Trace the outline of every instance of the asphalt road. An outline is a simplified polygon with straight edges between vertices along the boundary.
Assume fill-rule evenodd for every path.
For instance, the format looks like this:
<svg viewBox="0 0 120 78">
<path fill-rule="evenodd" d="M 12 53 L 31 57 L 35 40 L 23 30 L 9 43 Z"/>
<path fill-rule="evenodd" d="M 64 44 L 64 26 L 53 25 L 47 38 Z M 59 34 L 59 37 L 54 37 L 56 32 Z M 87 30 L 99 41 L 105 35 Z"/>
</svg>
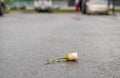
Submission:
<svg viewBox="0 0 120 78">
<path fill-rule="evenodd" d="M 112 16 L 90 15 L 92 16 L 85 15 L 81 15 L 79 16 L 80 20 L 76 19 L 74 19 L 75 15 L 73 14 L 49 14 L 45 13 L 47 14 L 8 14 L 3 17 L 0 17 L 0 78 L 120 78 L 120 16 L 116 17 Z M 78 62 L 67 62 L 63 61 L 59 63 L 50 64 L 48 65 L 44 65 L 47 59 L 53 59 L 57 57 L 63 57 L 67 55 L 65 54 L 72 52 L 76 52 L 76 50 L 79 54 L 79 58 Z"/>
</svg>

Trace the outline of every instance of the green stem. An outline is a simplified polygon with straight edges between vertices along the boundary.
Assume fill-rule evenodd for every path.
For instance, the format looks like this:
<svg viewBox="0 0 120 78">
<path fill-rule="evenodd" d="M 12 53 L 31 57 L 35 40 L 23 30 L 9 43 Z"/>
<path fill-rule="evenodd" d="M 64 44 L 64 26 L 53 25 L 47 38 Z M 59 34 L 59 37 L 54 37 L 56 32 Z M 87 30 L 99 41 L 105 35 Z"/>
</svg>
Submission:
<svg viewBox="0 0 120 78">
<path fill-rule="evenodd" d="M 65 57 L 63 58 L 58 58 L 51 60 L 47 59 L 47 63 L 46 61 L 45 65 L 56 62 L 61 62 L 62 59 L 67 60 L 69 58 Z"/>
<path fill-rule="evenodd" d="M 63 58 L 56 58 L 59 59 L 69 59 L 65 57 Z"/>
</svg>

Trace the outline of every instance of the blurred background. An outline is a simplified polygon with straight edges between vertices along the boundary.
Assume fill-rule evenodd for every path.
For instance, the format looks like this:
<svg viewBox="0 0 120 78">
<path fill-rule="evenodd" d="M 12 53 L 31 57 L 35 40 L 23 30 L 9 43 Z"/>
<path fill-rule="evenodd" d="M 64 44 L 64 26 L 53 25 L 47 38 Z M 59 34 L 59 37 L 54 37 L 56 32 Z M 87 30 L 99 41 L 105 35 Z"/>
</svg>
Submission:
<svg viewBox="0 0 120 78">
<path fill-rule="evenodd" d="M 7 12 L 14 11 L 12 10 L 17 11 L 22 10 L 26 11 L 33 12 L 37 9 L 38 9 L 38 7 L 42 9 L 45 8 L 43 9 L 47 8 L 48 9 L 49 7 L 50 11 L 55 12 L 60 12 L 58 11 L 62 12 L 60 11 L 67 12 L 74 12 L 75 10 L 74 11 L 75 7 L 75 0 L 1 0 L 2 3 L 4 3 L 5 11 Z M 97 0 L 79 0 L 80 2 L 79 4 L 80 10 L 82 13 L 86 13 L 86 11 L 90 11 L 92 8 L 92 12 L 95 7 L 98 11 L 100 9 L 98 8 L 102 9 L 100 8 L 105 9 L 106 7 L 106 10 L 111 11 L 116 11 L 114 10 L 119 11 L 120 9 L 120 0 L 99 0 L 101 1 Z M 97 7 L 100 5 L 101 7 Z"/>
</svg>

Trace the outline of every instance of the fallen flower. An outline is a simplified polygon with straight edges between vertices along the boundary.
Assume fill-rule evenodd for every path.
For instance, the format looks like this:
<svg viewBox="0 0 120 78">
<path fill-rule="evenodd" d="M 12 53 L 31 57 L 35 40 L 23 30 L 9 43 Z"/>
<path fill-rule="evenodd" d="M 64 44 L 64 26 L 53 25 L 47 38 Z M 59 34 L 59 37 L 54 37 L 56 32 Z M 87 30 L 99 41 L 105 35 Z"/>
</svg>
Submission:
<svg viewBox="0 0 120 78">
<path fill-rule="evenodd" d="M 72 53 L 68 53 L 66 57 L 62 58 L 57 58 L 50 61 L 48 58 L 47 61 L 45 64 L 45 65 L 56 62 L 61 62 L 61 60 L 72 61 L 77 61 L 78 59 L 78 53 L 76 52 Z"/>
<path fill-rule="evenodd" d="M 72 61 L 77 61 L 78 59 L 78 53 L 76 52 L 74 53 L 69 53 L 67 56 L 67 60 Z"/>
</svg>

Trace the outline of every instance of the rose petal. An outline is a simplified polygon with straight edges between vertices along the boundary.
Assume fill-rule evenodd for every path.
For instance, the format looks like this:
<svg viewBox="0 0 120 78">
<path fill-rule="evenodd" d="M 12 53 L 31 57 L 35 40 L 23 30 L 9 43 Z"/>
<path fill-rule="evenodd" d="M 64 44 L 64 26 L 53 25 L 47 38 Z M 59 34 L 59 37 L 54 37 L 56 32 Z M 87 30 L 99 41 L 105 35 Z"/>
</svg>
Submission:
<svg viewBox="0 0 120 78">
<path fill-rule="evenodd" d="M 78 53 L 76 52 L 72 53 L 69 53 L 67 56 L 68 60 L 73 61 L 71 60 L 77 61 L 78 59 Z"/>
</svg>

